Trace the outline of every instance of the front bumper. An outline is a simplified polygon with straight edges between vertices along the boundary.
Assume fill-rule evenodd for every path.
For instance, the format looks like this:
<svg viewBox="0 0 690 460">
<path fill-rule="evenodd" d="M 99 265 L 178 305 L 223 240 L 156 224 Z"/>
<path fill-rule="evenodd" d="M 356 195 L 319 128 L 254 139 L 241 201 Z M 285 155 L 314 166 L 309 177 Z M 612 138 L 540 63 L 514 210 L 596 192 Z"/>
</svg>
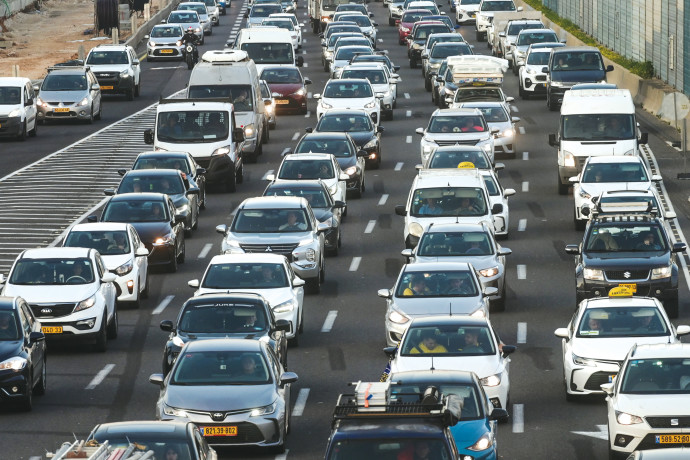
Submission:
<svg viewBox="0 0 690 460">
<path fill-rule="evenodd" d="M 566 91 L 570 90 L 570 87 L 560 86 L 547 85 L 547 91 L 550 99 L 558 104 L 562 104 L 564 95 Z"/>
<path fill-rule="evenodd" d="M 245 138 L 241 149 L 243 156 L 254 156 L 257 149 L 259 145 L 259 140 L 257 136 L 252 138 Z"/>
<path fill-rule="evenodd" d="M 301 95 L 291 94 L 286 96 L 275 97 L 276 104 L 275 106 L 277 111 L 303 110 L 307 108 L 307 99 L 306 95 Z"/>
<path fill-rule="evenodd" d="M 457 10 L 456 18 L 456 22 L 465 24 L 467 23 L 471 23 L 476 21 L 476 12 L 474 11 L 467 11 Z"/>
<path fill-rule="evenodd" d="M 121 94 L 128 93 L 134 90 L 135 85 L 134 76 L 121 77 L 119 72 L 95 72 L 96 77 L 101 89 L 102 94 Z"/>
<path fill-rule="evenodd" d="M 674 299 L 678 297 L 678 288 L 677 273 L 671 277 L 657 280 L 630 280 L 600 281 L 586 280 L 586 283 L 582 278 L 578 278 L 577 287 L 577 294 L 579 298 L 587 299 L 597 297 L 605 297 L 611 289 L 622 284 L 636 284 L 636 289 L 635 296 L 641 296 L 654 297 L 662 301 Z"/>
<path fill-rule="evenodd" d="M 5 403 L 12 403 L 23 398 L 31 391 L 28 387 L 27 380 L 29 369 L 28 364 L 24 368 L 18 371 L 10 370 L 4 370 L 0 371 L 0 402 Z"/>
<path fill-rule="evenodd" d="M 545 94 L 546 92 L 546 76 L 543 74 L 540 75 L 539 74 L 530 76 L 525 77 L 523 81 L 523 91 L 534 92 L 534 93 Z"/>
<path fill-rule="evenodd" d="M 122 276 L 118 276 L 114 283 L 117 291 L 117 302 L 131 302 L 136 301 L 140 290 L 139 281 L 139 273 L 138 268 L 134 268 L 126 275 Z M 112 269 L 110 273 L 112 273 L 117 275 Z M 134 263 L 136 267 L 136 262 L 134 262 Z"/>
<path fill-rule="evenodd" d="M 165 265 L 169 264 L 173 261 L 176 256 L 176 250 L 174 242 L 168 245 L 159 245 L 153 246 L 151 242 L 145 242 L 145 246 L 150 252 L 148 258 L 148 262 L 149 266 L 154 265 Z"/>
<path fill-rule="evenodd" d="M 58 107 L 50 105 L 46 107 L 42 106 L 38 106 L 37 116 L 38 120 L 59 120 L 63 119 L 84 120 L 89 120 L 92 115 L 92 104 L 82 106 Z M 55 111 L 55 109 L 67 109 L 67 111 Z"/>
<path fill-rule="evenodd" d="M 234 174 L 234 165 L 230 157 L 226 155 L 216 155 L 218 156 L 206 157 L 194 157 L 195 161 L 203 168 L 207 170 L 205 175 L 207 183 L 211 184 L 214 183 L 225 183 L 232 174 Z"/>
<path fill-rule="evenodd" d="M 569 366 L 566 366 L 566 374 L 568 378 L 566 391 L 570 394 L 582 395 L 593 394 L 604 394 L 599 385 L 613 382 L 612 378 L 618 374 L 619 370 L 619 365 L 611 362 L 606 362 L 596 361 L 596 366 L 582 366 L 576 365 L 571 362 Z"/>
<path fill-rule="evenodd" d="M 81 311 L 57 318 L 39 318 L 42 326 L 62 326 L 63 333 L 46 333 L 46 339 L 52 340 L 89 339 L 96 336 L 100 332 L 103 315 L 104 306 L 93 305 L 95 306 Z"/>
<path fill-rule="evenodd" d="M 9 136 L 13 137 L 22 133 L 23 125 L 20 117 L 5 117 L 0 116 L 0 137 Z"/>
<path fill-rule="evenodd" d="M 154 58 L 154 59 L 167 60 L 184 59 L 184 46 L 160 46 L 152 47 L 149 45 L 147 45 L 147 53 L 149 59 Z"/>
</svg>

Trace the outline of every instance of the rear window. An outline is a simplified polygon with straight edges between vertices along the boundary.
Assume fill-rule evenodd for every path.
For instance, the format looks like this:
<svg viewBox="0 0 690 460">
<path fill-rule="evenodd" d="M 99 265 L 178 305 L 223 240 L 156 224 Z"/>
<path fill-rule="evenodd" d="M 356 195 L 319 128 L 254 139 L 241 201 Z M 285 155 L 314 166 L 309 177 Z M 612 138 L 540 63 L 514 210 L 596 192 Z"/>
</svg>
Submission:
<svg viewBox="0 0 690 460">
<path fill-rule="evenodd" d="M 580 71 L 585 70 L 597 70 L 602 71 L 604 70 L 603 61 L 600 54 L 597 52 L 562 52 L 554 54 L 551 66 L 554 71 L 569 71 L 576 70 Z"/>
</svg>

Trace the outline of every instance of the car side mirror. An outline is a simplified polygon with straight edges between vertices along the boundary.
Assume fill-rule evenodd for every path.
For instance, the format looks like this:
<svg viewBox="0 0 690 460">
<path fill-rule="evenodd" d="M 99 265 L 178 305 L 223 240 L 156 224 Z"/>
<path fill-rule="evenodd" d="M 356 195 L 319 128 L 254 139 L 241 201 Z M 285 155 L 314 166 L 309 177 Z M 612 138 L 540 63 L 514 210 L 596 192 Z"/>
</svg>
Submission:
<svg viewBox="0 0 690 460">
<path fill-rule="evenodd" d="M 287 384 L 289 384 L 294 383 L 298 381 L 298 376 L 296 373 L 290 372 L 285 372 L 281 374 L 280 379 L 280 385 L 281 387 Z"/>
<path fill-rule="evenodd" d="M 346 206 L 345 202 L 341 201 L 342 200 L 338 200 L 334 202 L 333 208 L 337 208 L 342 209 L 346 207 Z"/>
<path fill-rule="evenodd" d="M 45 340 L 45 336 L 43 332 L 34 331 L 29 334 L 29 344 L 33 344 Z"/>
<path fill-rule="evenodd" d="M 396 73 L 400 70 L 401 66 L 397 65 L 393 66 L 394 73 L 395 71 Z"/>
<path fill-rule="evenodd" d="M 494 296 L 498 295 L 498 288 L 494 287 L 485 287 L 483 290 L 483 296 L 486 297 Z"/>
<path fill-rule="evenodd" d="M 386 355 L 390 358 L 394 358 L 396 354 L 397 350 L 397 347 L 395 346 L 391 347 L 384 347 L 383 350 Z"/>
<path fill-rule="evenodd" d="M 144 39 L 150 39 L 150 35 L 144 35 Z"/>
<path fill-rule="evenodd" d="M 643 133 L 642 132 L 638 141 L 639 144 L 647 144 L 648 142 L 648 133 L 646 132 Z"/>
<path fill-rule="evenodd" d="M 374 17 L 374 13 L 370 12 L 369 13 L 369 17 L 372 18 Z"/>
<path fill-rule="evenodd" d="M 521 5 L 519 8 L 518 6 L 516 11 L 519 12 L 523 11 L 523 7 Z"/>
<path fill-rule="evenodd" d="M 151 374 L 149 378 L 149 382 L 153 384 L 155 384 L 161 387 L 163 386 L 164 382 L 164 375 L 162 374 Z"/>
<path fill-rule="evenodd" d="M 242 142 L 245 140 L 245 136 L 244 129 L 239 127 L 235 127 L 233 131 L 233 137 L 235 142 Z"/>
<path fill-rule="evenodd" d="M 377 133 L 382 133 L 386 130 L 385 129 L 384 127 L 379 125 L 376 130 Z"/>
<path fill-rule="evenodd" d="M 673 249 L 671 250 L 675 253 L 681 252 L 685 251 L 687 247 L 685 243 L 681 242 L 677 242 L 673 244 Z"/>
<path fill-rule="evenodd" d="M 4 285 L 6 281 L 6 278 L 4 274 L 0 274 L 0 285 Z"/>
<path fill-rule="evenodd" d="M 506 33 L 504 32 L 499 32 L 498 36 L 504 38 L 506 37 Z"/>
<path fill-rule="evenodd" d="M 166 332 L 172 332 L 174 328 L 173 322 L 170 320 L 162 320 L 159 325 L 160 329 Z"/>
<path fill-rule="evenodd" d="M 228 229 L 227 225 L 223 224 L 216 226 L 215 229 L 216 232 L 222 234 L 222 235 L 226 235 L 228 231 Z"/>
<path fill-rule="evenodd" d="M 676 326 L 676 334 L 677 336 L 681 336 L 690 334 L 690 326 L 686 325 L 680 325 Z"/>
<path fill-rule="evenodd" d="M 296 63 L 297 67 L 303 67 L 304 63 L 304 59 L 303 56 L 298 56 L 296 60 Z"/>
<path fill-rule="evenodd" d="M 317 225 L 317 230 L 320 234 L 321 233 L 328 231 L 331 228 L 327 223 L 319 222 Z"/>
<path fill-rule="evenodd" d="M 498 252 L 498 255 L 501 256 L 505 256 L 513 254 L 511 249 L 502 247 Z"/>
<path fill-rule="evenodd" d="M 516 194 L 516 190 L 511 188 L 509 188 L 504 190 L 503 196 L 507 198 Z"/>
<path fill-rule="evenodd" d="M 98 216 L 94 215 L 92 215 L 87 217 L 87 222 L 92 223 L 98 222 Z"/>
<path fill-rule="evenodd" d="M 186 217 L 182 214 L 175 214 L 172 220 L 173 223 L 175 224 L 179 224 L 184 222 L 185 218 Z"/>
<path fill-rule="evenodd" d="M 199 187 L 193 186 L 188 188 L 188 193 L 199 195 L 200 194 L 200 190 Z"/>
<path fill-rule="evenodd" d="M 127 170 L 125 169 L 118 169 L 117 172 L 120 176 L 124 176 L 126 174 Z"/>
<path fill-rule="evenodd" d="M 495 135 L 499 133 L 500 131 L 500 129 L 496 127 L 492 127 L 491 129 L 490 127 L 490 133 Z"/>
<path fill-rule="evenodd" d="M 505 98 L 505 101 L 508 102 L 512 102 L 514 101 L 514 97 L 509 96 Z"/>
<path fill-rule="evenodd" d="M 308 78 L 306 78 L 305 77 L 303 85 L 304 83 L 305 87 L 306 85 L 310 85 L 312 84 L 312 80 Z"/>
<path fill-rule="evenodd" d="M 542 67 L 541 72 L 547 74 L 549 73 L 549 68 L 545 66 L 546 67 Z"/>
<path fill-rule="evenodd" d="M 244 17 L 245 19 L 249 17 L 249 12 L 245 12 Z"/>
<path fill-rule="evenodd" d="M 313 131 L 313 127 L 306 127 L 305 130 L 306 133 L 312 133 Z"/>
<path fill-rule="evenodd" d="M 293 280 L 293 287 L 302 287 L 306 285 L 306 281 L 301 278 L 296 276 Z"/>
<path fill-rule="evenodd" d="M 608 397 L 613 396 L 614 390 L 614 384 L 612 383 L 604 383 L 606 384 L 601 384 L 600 387 L 607 395 Z"/>
<path fill-rule="evenodd" d="M 372 22 L 373 27 L 377 27 L 380 25 L 376 22 Z"/>
<path fill-rule="evenodd" d="M 440 83 L 444 82 L 444 78 L 440 76 L 437 76 L 436 79 L 436 81 Z"/>
<path fill-rule="evenodd" d="M 429 53 L 425 51 L 425 52 L 422 53 L 421 56 L 422 59 L 427 59 L 429 57 Z"/>
<path fill-rule="evenodd" d="M 503 212 L 503 206 L 501 203 L 497 203 L 493 205 L 491 211 L 493 215 L 499 214 Z"/>
<path fill-rule="evenodd" d="M 557 337 L 564 339 L 569 340 L 569 332 L 568 328 L 559 328 L 554 331 L 554 335 Z"/>
<path fill-rule="evenodd" d="M 521 121 L 521 118 L 519 117 L 512 117 L 511 120 L 513 123 L 517 123 Z"/>
<path fill-rule="evenodd" d="M 613 65 L 608 65 L 606 68 L 606 72 L 610 72 L 615 70 L 614 69 Z"/>
<path fill-rule="evenodd" d="M 548 134 L 548 144 L 553 147 L 557 147 L 558 146 L 556 134 L 555 133 L 552 133 Z"/>
<path fill-rule="evenodd" d="M 500 423 L 504 423 L 508 421 L 509 419 L 509 415 L 507 411 L 507 410 L 500 408 L 496 408 L 494 409 L 493 409 L 490 415 L 491 420 L 494 420 Z"/>
<path fill-rule="evenodd" d="M 105 196 L 114 196 L 116 194 L 114 189 L 104 189 L 103 191 Z"/>
<path fill-rule="evenodd" d="M 265 176 L 265 180 L 270 182 L 274 181 L 276 177 L 275 174 L 268 174 Z"/>
<path fill-rule="evenodd" d="M 506 357 L 513 353 L 518 349 L 515 345 L 503 345 L 501 349 L 502 356 Z"/>
<path fill-rule="evenodd" d="M 132 63 L 133 66 L 138 66 L 140 65 L 140 61 L 138 60 L 134 60 Z"/>
<path fill-rule="evenodd" d="M 276 330 L 280 331 L 289 332 L 290 332 L 291 329 L 290 322 L 284 319 L 278 319 L 276 322 Z"/>
<path fill-rule="evenodd" d="M 205 168 L 201 167 L 197 167 L 196 171 L 197 175 L 203 175 L 207 172 Z"/>
<path fill-rule="evenodd" d="M 30 106 L 34 104 L 34 100 L 31 98 L 30 98 L 25 101 L 24 106 Z M 93 86 L 97 86 L 99 85 L 95 85 Z"/>
<path fill-rule="evenodd" d="M 415 130 L 416 135 L 417 134 L 423 136 L 424 134 L 424 128 L 420 127 Z"/>
<path fill-rule="evenodd" d="M 663 179 L 661 175 L 652 175 L 651 177 L 651 181 L 654 182 L 661 182 Z"/>
<path fill-rule="evenodd" d="M 313 99 L 318 100 L 321 98 L 321 97 L 320 93 L 315 94 L 313 95 Z"/>
<path fill-rule="evenodd" d="M 571 245 L 566 245 L 565 250 L 566 253 L 572 255 L 579 255 L 580 253 L 579 245 L 569 244 Z"/>
<path fill-rule="evenodd" d="M 365 157 L 369 156 L 369 153 L 367 151 L 363 150 L 358 150 L 356 156 L 359 157 Z"/>
<path fill-rule="evenodd" d="M 401 251 L 401 255 L 406 258 L 406 263 L 409 263 L 413 255 L 413 251 L 414 250 L 407 248 Z"/>
<path fill-rule="evenodd" d="M 264 105 L 267 106 L 271 106 L 272 104 L 272 100 L 270 99 L 265 99 L 264 101 Z"/>
<path fill-rule="evenodd" d="M 395 207 L 395 211 L 396 215 L 402 216 L 406 216 L 407 215 L 406 206 L 404 205 L 396 205 Z"/>
<path fill-rule="evenodd" d="M 195 288 L 193 289 L 199 288 L 200 285 L 200 281 L 197 279 L 192 279 L 187 282 L 187 285 L 191 288 Z"/>
<path fill-rule="evenodd" d="M 136 249 L 135 254 L 136 257 L 145 257 L 149 255 L 149 250 L 144 247 L 139 247 L 141 248 Z"/>
<path fill-rule="evenodd" d="M 114 282 L 117 278 L 117 274 L 116 276 L 115 274 L 110 272 L 105 272 L 101 278 L 101 282 L 106 283 L 110 283 Z"/>
<path fill-rule="evenodd" d="M 381 289 L 377 291 L 377 295 L 382 298 L 388 299 L 392 298 L 392 294 L 391 290 L 387 289 Z"/>
<path fill-rule="evenodd" d="M 144 140 L 145 144 L 152 145 L 154 142 L 154 130 L 152 129 L 148 129 L 144 131 Z"/>
<path fill-rule="evenodd" d="M 503 163 L 496 163 L 493 169 L 497 172 L 502 170 L 505 169 L 505 164 Z"/>
</svg>

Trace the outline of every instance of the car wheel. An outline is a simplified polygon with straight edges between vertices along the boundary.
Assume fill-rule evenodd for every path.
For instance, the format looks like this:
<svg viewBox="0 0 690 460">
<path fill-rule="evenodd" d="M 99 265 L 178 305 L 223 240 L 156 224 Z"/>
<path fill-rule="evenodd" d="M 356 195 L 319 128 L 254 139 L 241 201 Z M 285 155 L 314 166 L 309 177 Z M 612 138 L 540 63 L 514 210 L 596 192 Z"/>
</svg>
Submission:
<svg viewBox="0 0 690 460">
<path fill-rule="evenodd" d="M 37 133 L 37 129 L 39 122 L 38 123 L 38 118 L 35 118 L 34 124 L 34 128 L 29 132 L 29 136 L 32 137 L 36 137 Z"/>
<path fill-rule="evenodd" d="M 477 30 L 476 33 L 476 41 L 480 42 L 481 40 L 482 42 L 482 33 Z"/>
<path fill-rule="evenodd" d="M 200 205 L 200 209 L 205 210 L 206 208 L 206 189 L 205 184 L 201 191 L 202 194 L 201 199 Z"/>
<path fill-rule="evenodd" d="M 24 121 L 21 132 L 18 134 L 17 139 L 21 141 L 25 141 L 27 136 L 27 125 L 26 121 Z"/>
<path fill-rule="evenodd" d="M 291 412 L 289 406 L 289 399 L 288 402 L 288 407 L 286 408 L 285 423 L 286 428 L 285 433 L 288 434 L 291 432 Z"/>
<path fill-rule="evenodd" d="M 127 91 L 126 96 L 128 101 L 133 101 L 134 99 L 134 89 L 131 89 Z"/>
<path fill-rule="evenodd" d="M 236 181 L 237 177 L 235 171 L 233 170 L 229 175 L 229 176 L 225 184 L 226 191 L 232 193 L 236 191 Z"/>
<path fill-rule="evenodd" d="M 181 252 L 176 258 L 178 264 L 182 264 L 185 263 L 186 255 L 186 243 L 184 238 L 183 237 L 182 242 Z"/>
<path fill-rule="evenodd" d="M 149 297 L 150 288 L 149 277 L 149 271 L 147 266 L 147 271 L 145 279 L 145 286 L 143 290 L 141 292 L 141 298 L 146 299 Z"/>
<path fill-rule="evenodd" d="M 520 80 L 518 89 L 519 95 L 522 98 L 520 99 L 527 100 L 526 95 Z"/>
<path fill-rule="evenodd" d="M 93 124 L 94 120 L 94 108 L 92 104 L 88 120 L 87 121 L 88 124 Z"/>
<path fill-rule="evenodd" d="M 518 74 L 518 66 L 516 65 L 510 61 L 509 60 L 509 64 L 513 66 L 512 67 L 513 74 L 517 76 Z"/>
<path fill-rule="evenodd" d="M 506 289 L 507 287 L 507 283 L 505 280 L 504 283 L 500 298 L 490 303 L 491 311 L 500 312 L 505 311 L 506 303 L 506 297 L 507 293 Z"/>
<path fill-rule="evenodd" d="M 117 307 L 115 305 L 114 310 L 113 317 L 107 328 L 107 339 L 113 339 L 117 338 L 118 334 L 119 325 Z"/>
<path fill-rule="evenodd" d="M 240 167 L 238 172 L 236 176 L 237 177 L 236 182 L 239 184 L 243 183 L 243 178 L 244 180 L 243 173 L 243 163 Z"/>
<path fill-rule="evenodd" d="M 303 312 L 303 308 L 300 313 L 299 325 L 298 329 L 298 333 L 301 334 L 304 332 L 304 325 Z"/>
<path fill-rule="evenodd" d="M 576 215 L 575 217 L 574 215 L 574 224 L 575 230 L 580 231 L 586 230 L 585 229 L 587 221 L 585 220 L 577 219 Z"/>
<path fill-rule="evenodd" d="M 139 97 L 141 93 L 141 79 L 135 87 L 134 94 L 137 97 Z"/>
<path fill-rule="evenodd" d="M 417 65 L 416 60 L 412 59 L 410 59 L 409 62 L 409 67 L 413 69 L 417 68 Z"/>
<path fill-rule="evenodd" d="M 665 310 L 668 316 L 673 319 L 678 318 L 679 312 L 679 303 L 678 294 L 676 293 L 673 297 L 669 299 L 664 301 L 663 304 Z"/>
<path fill-rule="evenodd" d="M 19 405 L 22 410 L 28 412 L 32 410 L 33 402 L 33 394 L 32 387 L 33 383 L 31 377 L 28 378 L 26 394 L 20 401 Z"/>
<path fill-rule="evenodd" d="M 263 130 L 262 137 L 262 144 L 264 143 L 268 143 L 270 139 L 270 131 L 268 126 L 266 125 Z"/>
<path fill-rule="evenodd" d="M 195 214 L 192 226 L 193 231 L 194 230 L 198 229 L 199 220 L 198 211 Z"/>
<path fill-rule="evenodd" d="M 547 94 L 547 106 L 550 112 L 551 111 L 555 111 L 559 108 L 558 107 L 554 102 L 553 104 L 552 99 L 548 93 Z"/>
<path fill-rule="evenodd" d="M 39 382 L 34 386 L 33 391 L 34 395 L 44 395 L 46 391 L 47 387 L 47 360 L 44 353 L 43 363 L 43 367 L 40 378 Z"/>
<path fill-rule="evenodd" d="M 99 110 L 97 115 L 93 117 L 95 118 L 93 119 L 100 121 L 102 118 L 102 100 L 99 106 Z"/>
<path fill-rule="evenodd" d="M 177 257 L 174 253 L 173 256 L 170 261 L 168 265 L 168 272 L 173 273 L 177 272 L 178 268 L 178 262 Z"/>
<path fill-rule="evenodd" d="M 566 195 L 568 194 L 568 190 L 569 188 L 567 184 L 563 184 L 560 179 L 560 176 L 557 175 L 557 180 L 558 194 L 561 195 Z"/>
<path fill-rule="evenodd" d="M 204 45 L 205 41 L 205 34 L 202 34 L 201 41 L 200 40 L 200 45 Z"/>
<path fill-rule="evenodd" d="M 105 352 L 107 349 L 107 316 L 105 312 L 104 313 L 100 330 L 98 333 L 94 346 L 94 350 L 98 352 Z"/>
<path fill-rule="evenodd" d="M 388 21 L 389 26 L 395 26 L 395 19 L 389 16 Z"/>
<path fill-rule="evenodd" d="M 294 337 L 288 340 L 288 345 L 291 347 L 298 347 L 299 345 L 299 333 L 297 330 L 294 336 Z"/>
<path fill-rule="evenodd" d="M 153 60 L 153 58 L 149 55 L 147 53 L 146 60 L 148 62 L 152 62 Z"/>
<path fill-rule="evenodd" d="M 320 292 L 320 283 L 318 275 L 316 278 L 314 278 L 306 280 L 306 282 L 305 286 L 310 294 L 319 294 Z"/>
<path fill-rule="evenodd" d="M 430 78 L 425 78 L 425 89 L 428 93 L 429 92 L 432 90 L 432 86 Z"/>
</svg>

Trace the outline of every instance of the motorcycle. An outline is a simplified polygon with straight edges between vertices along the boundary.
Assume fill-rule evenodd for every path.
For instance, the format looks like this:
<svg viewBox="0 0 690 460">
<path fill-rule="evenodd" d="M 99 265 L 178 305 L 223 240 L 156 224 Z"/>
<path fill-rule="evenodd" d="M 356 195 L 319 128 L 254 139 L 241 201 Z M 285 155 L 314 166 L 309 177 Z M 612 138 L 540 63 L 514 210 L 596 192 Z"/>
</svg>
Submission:
<svg viewBox="0 0 690 460">
<path fill-rule="evenodd" d="M 185 60 L 189 69 L 191 70 L 199 60 L 198 51 L 197 45 L 198 39 L 191 28 L 186 31 L 182 39 L 184 47 Z"/>
</svg>

